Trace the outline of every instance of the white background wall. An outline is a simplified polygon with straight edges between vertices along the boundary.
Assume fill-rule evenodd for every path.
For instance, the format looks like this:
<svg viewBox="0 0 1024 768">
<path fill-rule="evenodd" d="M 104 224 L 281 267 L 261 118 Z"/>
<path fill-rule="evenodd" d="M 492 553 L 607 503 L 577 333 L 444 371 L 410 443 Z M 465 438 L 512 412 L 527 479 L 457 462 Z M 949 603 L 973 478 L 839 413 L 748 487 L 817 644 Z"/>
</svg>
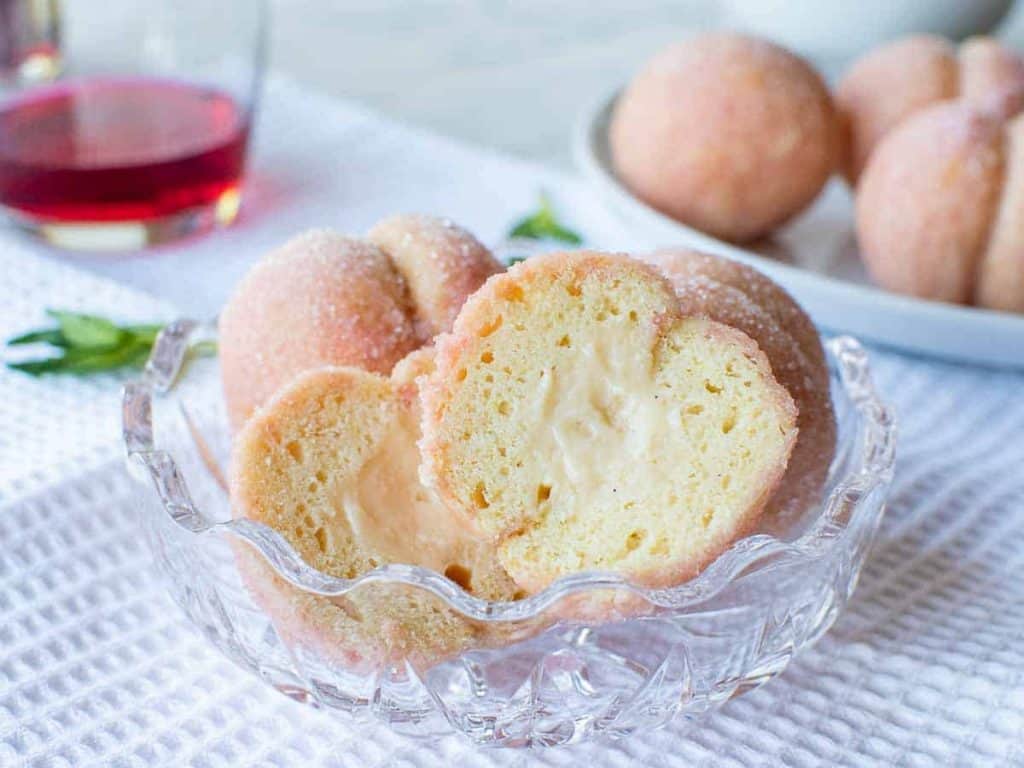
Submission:
<svg viewBox="0 0 1024 768">
<path fill-rule="evenodd" d="M 652 51 L 692 30 L 729 24 L 717 0 L 273 0 L 272 65 L 331 93 L 356 99 L 386 113 L 453 136 L 547 162 L 569 165 L 568 136 L 573 120 L 586 105 L 628 77 Z M 1024 14 L 1020 6 L 1005 26 L 1009 38 L 1024 47 Z"/>
<path fill-rule="evenodd" d="M 330 92 L 355 98 L 392 115 L 427 126 L 444 133 L 535 158 L 567 162 L 567 132 L 576 113 L 588 102 L 626 77 L 649 52 L 696 26 L 712 26 L 718 17 L 716 4 L 708 0 L 565 0 L 557 3 L 534 0 L 278 0 L 273 3 L 272 62 L 276 67 Z"/>
</svg>

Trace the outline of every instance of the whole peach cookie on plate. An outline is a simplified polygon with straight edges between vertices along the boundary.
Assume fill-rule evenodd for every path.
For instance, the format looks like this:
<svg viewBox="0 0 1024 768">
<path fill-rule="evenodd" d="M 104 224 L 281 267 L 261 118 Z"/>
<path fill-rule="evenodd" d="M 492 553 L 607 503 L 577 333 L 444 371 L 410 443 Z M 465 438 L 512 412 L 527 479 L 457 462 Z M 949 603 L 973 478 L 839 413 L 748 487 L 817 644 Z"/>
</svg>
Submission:
<svg viewBox="0 0 1024 768">
<path fill-rule="evenodd" d="M 872 51 L 856 61 L 837 87 L 836 101 L 844 131 L 846 152 L 843 171 L 851 185 L 856 183 L 880 141 L 900 123 L 921 110 L 941 102 L 959 98 L 981 106 L 987 106 L 1006 98 L 1019 100 L 1024 94 L 1024 60 L 1015 52 L 992 38 L 978 37 L 969 39 L 958 47 L 944 38 L 928 35 L 919 35 L 891 42 Z"/>
<path fill-rule="evenodd" d="M 502 569 L 491 546 L 467 534 L 467 525 L 418 480 L 419 415 L 416 379 L 431 368 L 430 350 L 419 350 L 397 366 L 391 379 L 352 367 L 330 367 L 303 373 L 255 414 L 238 435 L 232 458 L 231 493 L 233 514 L 267 524 L 282 534 L 310 566 L 335 577 L 354 578 L 388 562 L 420 565 L 446 575 L 476 597 L 495 600 L 515 599 L 518 589 Z M 372 669 L 392 660 L 408 659 L 418 668 L 426 668 L 467 647 L 487 644 L 485 632 L 450 609 L 433 594 L 399 584 L 367 584 L 338 599 L 307 593 L 284 581 L 260 555 L 243 543 L 235 549 L 243 579 L 284 639 L 293 647 L 308 646 L 345 667 Z"/>
<path fill-rule="evenodd" d="M 642 200 L 679 221 L 722 239 L 741 242 L 763 237 L 799 213 L 817 197 L 840 158 L 839 127 L 829 91 L 817 73 L 801 58 L 767 41 L 735 34 L 720 33 L 703 35 L 667 48 L 649 61 L 618 98 L 608 133 L 613 165 L 618 176 Z"/>
<path fill-rule="evenodd" d="M 518 585 L 533 594 L 562 575 L 589 570 L 613 571 L 645 586 L 669 586 L 692 577 L 737 538 L 753 528 L 784 471 L 797 434 L 795 405 L 786 390 L 775 380 L 763 352 L 742 332 L 707 319 L 683 316 L 671 285 L 652 268 L 626 256 L 580 252 L 539 255 L 491 279 L 465 303 L 452 332 L 438 338 L 436 368 L 423 382 L 423 478 L 450 506 L 463 512 L 479 532 L 495 542 L 501 564 Z"/>
<path fill-rule="evenodd" d="M 1024 312 L 1024 154 L 1024 116 L 1005 122 L 1000 110 L 985 109 L 961 100 L 932 106 L 905 121 L 885 138 L 872 156 L 859 185 L 856 201 L 856 226 L 862 258 L 873 280 L 888 290 L 940 301 L 969 304 L 1012 312 Z"/>
<path fill-rule="evenodd" d="M 766 524 L 772 527 L 784 525 L 818 502 L 835 451 L 836 423 L 830 395 L 829 376 L 819 336 L 811 320 L 791 296 L 779 285 L 752 267 L 729 259 L 684 249 L 669 249 L 642 257 L 665 274 L 673 284 L 684 314 L 702 316 L 733 327 L 750 336 L 767 356 L 774 376 L 789 392 L 797 406 L 799 435 L 783 479 L 766 508 Z"/>
</svg>

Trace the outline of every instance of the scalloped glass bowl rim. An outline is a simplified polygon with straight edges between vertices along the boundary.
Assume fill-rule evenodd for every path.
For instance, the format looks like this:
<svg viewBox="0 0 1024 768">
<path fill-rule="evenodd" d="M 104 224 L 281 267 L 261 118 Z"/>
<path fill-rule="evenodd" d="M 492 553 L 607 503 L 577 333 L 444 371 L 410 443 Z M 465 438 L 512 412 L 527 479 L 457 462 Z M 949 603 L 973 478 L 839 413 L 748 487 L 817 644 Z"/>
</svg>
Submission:
<svg viewBox="0 0 1024 768">
<path fill-rule="evenodd" d="M 625 591 L 640 597 L 657 608 L 681 611 L 712 598 L 740 575 L 746 576 L 785 557 L 812 562 L 826 557 L 866 514 L 880 515 L 882 506 L 858 503 L 891 481 L 895 429 L 892 415 L 875 393 L 865 350 L 852 336 L 838 336 L 824 342 L 831 363 L 838 368 L 839 381 L 857 414 L 853 439 L 860 443 L 860 453 L 852 458 L 850 471 L 839 479 L 814 520 L 799 538 L 786 542 L 767 534 L 757 534 L 738 540 L 695 578 L 672 588 L 644 588 L 611 573 L 585 572 L 562 577 L 537 594 L 515 602 L 493 602 L 474 597 L 441 574 L 419 566 L 392 564 L 381 566 L 354 579 L 334 577 L 308 566 L 282 535 L 264 524 L 244 519 L 216 522 L 195 506 L 172 456 L 155 445 L 152 424 L 152 396 L 171 391 L 182 372 L 188 352 L 197 343 L 215 338 L 215 325 L 182 319 L 169 324 L 160 335 L 140 378 L 126 385 L 123 394 L 123 440 L 129 464 L 141 468 L 155 486 L 163 508 L 181 528 L 196 537 L 225 534 L 247 542 L 260 551 L 279 575 L 300 589 L 323 596 L 340 596 L 369 583 L 403 584 L 431 592 L 456 611 L 473 620 L 485 622 L 522 621 L 538 617 L 551 606 L 567 598 L 599 590 Z"/>
</svg>

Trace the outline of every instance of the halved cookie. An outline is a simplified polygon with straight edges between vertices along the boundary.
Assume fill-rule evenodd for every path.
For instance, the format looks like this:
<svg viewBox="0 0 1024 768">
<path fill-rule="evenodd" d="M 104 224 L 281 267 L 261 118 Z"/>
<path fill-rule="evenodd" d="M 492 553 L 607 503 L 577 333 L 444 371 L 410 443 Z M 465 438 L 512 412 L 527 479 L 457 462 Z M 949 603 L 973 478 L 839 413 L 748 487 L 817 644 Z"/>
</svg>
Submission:
<svg viewBox="0 0 1024 768">
<path fill-rule="evenodd" d="M 774 376 L 789 392 L 797 406 L 799 435 L 784 476 L 767 507 L 763 529 L 780 531 L 821 500 L 825 480 L 835 451 L 836 423 L 830 395 L 829 376 L 820 339 L 809 317 L 789 294 L 772 280 L 750 266 L 717 256 L 679 248 L 655 252 L 642 258 L 662 272 L 672 283 L 684 314 L 702 316 L 741 330 L 752 338 L 767 356 Z"/>
<path fill-rule="evenodd" d="M 231 492 L 234 515 L 263 522 L 279 531 L 311 566 L 336 577 L 353 578 L 386 563 L 415 564 L 441 572 L 479 598 L 512 600 L 517 591 L 489 545 L 467 534 L 467 526 L 418 481 L 419 420 L 415 377 L 430 369 L 430 352 L 419 351 L 397 366 L 392 380 L 353 367 L 326 368 L 302 374 L 256 413 L 237 436 L 232 463 Z M 288 644 L 311 645 L 319 653 L 346 665 L 362 668 L 407 659 L 418 667 L 427 667 L 469 646 L 484 642 L 483 632 L 429 593 L 400 585 L 368 585 L 335 600 L 303 592 L 280 578 L 257 553 L 239 547 L 239 563 L 247 583 Z"/>
<path fill-rule="evenodd" d="M 673 585 L 693 576 L 738 537 L 752 528 L 784 471 L 796 437 L 796 409 L 789 394 L 773 377 L 766 357 L 747 335 L 708 319 L 683 317 L 671 285 L 653 269 L 626 256 L 581 252 L 537 256 L 490 280 L 466 302 L 451 333 L 438 338 L 436 368 L 422 386 L 424 479 L 496 543 L 502 565 L 522 588 L 534 593 L 562 575 L 587 570 L 612 570 L 651 587 Z"/>
</svg>

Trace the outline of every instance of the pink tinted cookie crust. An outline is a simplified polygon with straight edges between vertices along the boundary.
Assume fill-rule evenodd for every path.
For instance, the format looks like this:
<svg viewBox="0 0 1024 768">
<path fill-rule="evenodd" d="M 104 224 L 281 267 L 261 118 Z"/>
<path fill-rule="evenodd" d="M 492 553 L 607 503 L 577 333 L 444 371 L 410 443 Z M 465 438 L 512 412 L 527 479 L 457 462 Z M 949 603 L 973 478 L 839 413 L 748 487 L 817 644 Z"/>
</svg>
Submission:
<svg viewBox="0 0 1024 768">
<path fill-rule="evenodd" d="M 396 362 L 420 344 L 409 316 L 409 300 L 404 282 L 385 253 L 368 242 L 321 229 L 309 231 L 292 239 L 265 257 L 243 278 L 224 307 L 219 320 L 219 350 L 224 391 L 232 426 L 238 430 L 251 413 L 286 383 L 305 370 L 330 365 L 352 365 L 387 374 Z"/>
<path fill-rule="evenodd" d="M 740 242 L 764 236 L 804 209 L 816 197 L 839 161 L 839 126 L 828 89 L 815 71 L 802 59 L 767 41 L 735 34 L 707 34 L 667 48 L 648 62 L 617 100 L 609 135 L 614 167 L 620 178 L 643 200 L 676 219 L 720 238 Z"/>
</svg>

